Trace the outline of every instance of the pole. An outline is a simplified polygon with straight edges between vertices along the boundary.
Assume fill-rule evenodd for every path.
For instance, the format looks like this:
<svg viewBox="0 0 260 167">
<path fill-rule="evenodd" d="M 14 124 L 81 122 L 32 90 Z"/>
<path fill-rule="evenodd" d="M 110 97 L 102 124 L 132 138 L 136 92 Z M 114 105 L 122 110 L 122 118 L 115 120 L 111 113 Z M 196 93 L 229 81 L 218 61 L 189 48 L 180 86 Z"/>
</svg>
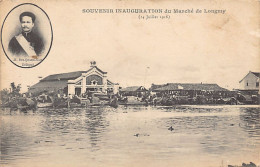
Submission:
<svg viewBox="0 0 260 167">
<path fill-rule="evenodd" d="M 146 77 L 148 70 L 150 67 L 146 67 L 145 71 L 144 82 L 144 87 L 146 87 L 146 84 L 145 86 L 146 82 Z"/>
</svg>

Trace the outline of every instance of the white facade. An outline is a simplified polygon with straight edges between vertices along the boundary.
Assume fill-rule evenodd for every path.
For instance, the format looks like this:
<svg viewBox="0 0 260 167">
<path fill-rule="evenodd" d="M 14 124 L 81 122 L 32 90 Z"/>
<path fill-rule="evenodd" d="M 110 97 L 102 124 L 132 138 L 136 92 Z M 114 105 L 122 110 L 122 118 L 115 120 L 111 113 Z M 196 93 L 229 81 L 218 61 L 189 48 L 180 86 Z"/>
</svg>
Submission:
<svg viewBox="0 0 260 167">
<path fill-rule="evenodd" d="M 259 77 L 260 76 L 254 75 L 258 73 L 254 73 L 250 71 L 249 72 L 239 83 L 239 89 L 242 90 L 259 90 Z"/>
<path fill-rule="evenodd" d="M 100 92 L 104 93 L 111 92 L 117 93 L 118 91 L 118 86 L 107 79 L 107 73 L 100 70 L 95 66 L 93 66 L 90 70 L 85 73 L 82 73 L 81 76 L 73 80 L 68 80 L 68 94 L 74 95 L 76 94 L 78 95 L 89 92 Z"/>
</svg>

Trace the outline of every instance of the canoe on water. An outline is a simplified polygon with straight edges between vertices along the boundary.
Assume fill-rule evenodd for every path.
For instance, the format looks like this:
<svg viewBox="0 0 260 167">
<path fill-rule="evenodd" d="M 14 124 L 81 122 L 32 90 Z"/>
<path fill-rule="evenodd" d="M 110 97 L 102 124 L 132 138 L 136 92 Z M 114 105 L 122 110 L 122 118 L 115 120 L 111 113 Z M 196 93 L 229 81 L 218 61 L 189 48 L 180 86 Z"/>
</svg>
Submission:
<svg viewBox="0 0 260 167">
<path fill-rule="evenodd" d="M 17 104 L 17 108 L 21 110 L 25 110 L 36 109 L 36 101 L 35 103 L 32 99 L 28 98 L 22 98 L 20 99 L 19 99 L 17 103 L 15 104 Z"/>
<path fill-rule="evenodd" d="M 143 101 L 141 101 L 141 99 L 137 97 L 132 96 L 128 96 L 126 100 L 122 101 L 119 101 L 118 104 L 121 105 L 146 105 L 147 103 Z"/>
<path fill-rule="evenodd" d="M 19 104 L 17 104 L 17 108 L 21 110 L 26 110 L 30 108 L 27 104 L 26 106 Z"/>
<path fill-rule="evenodd" d="M 37 106 L 39 108 L 44 108 L 53 107 L 53 103 L 39 103 L 38 101 Z"/>
</svg>

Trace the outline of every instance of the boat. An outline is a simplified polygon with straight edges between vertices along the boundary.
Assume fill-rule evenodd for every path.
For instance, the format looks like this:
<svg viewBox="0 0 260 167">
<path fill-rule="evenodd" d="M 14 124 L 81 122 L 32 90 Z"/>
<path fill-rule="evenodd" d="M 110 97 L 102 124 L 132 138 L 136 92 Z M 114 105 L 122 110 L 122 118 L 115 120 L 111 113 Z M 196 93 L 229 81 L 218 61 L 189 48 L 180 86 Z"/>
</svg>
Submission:
<svg viewBox="0 0 260 167">
<path fill-rule="evenodd" d="M 237 97 L 237 101 L 238 99 L 239 103 L 246 104 L 253 104 L 254 103 L 251 96 L 249 95 L 238 93 Z"/>
<path fill-rule="evenodd" d="M 44 103 L 38 102 L 37 105 L 38 108 L 44 108 L 53 107 L 53 103 Z"/>
<path fill-rule="evenodd" d="M 29 98 L 21 98 L 18 100 L 17 107 L 19 110 L 25 110 L 36 109 L 36 102 Z"/>
<path fill-rule="evenodd" d="M 110 99 L 108 95 L 104 93 L 98 93 L 100 92 L 96 93 L 93 93 L 93 97 L 95 97 L 99 98 L 99 100 L 109 101 Z"/>
<path fill-rule="evenodd" d="M 127 96 L 126 100 L 124 100 L 118 101 L 118 104 L 121 105 L 147 105 L 147 102 L 143 101 L 141 101 L 141 99 L 137 97 L 133 96 Z"/>
<path fill-rule="evenodd" d="M 24 111 L 25 110 L 29 110 L 30 108 L 31 107 L 27 105 L 17 104 L 17 108 L 20 110 Z"/>
</svg>

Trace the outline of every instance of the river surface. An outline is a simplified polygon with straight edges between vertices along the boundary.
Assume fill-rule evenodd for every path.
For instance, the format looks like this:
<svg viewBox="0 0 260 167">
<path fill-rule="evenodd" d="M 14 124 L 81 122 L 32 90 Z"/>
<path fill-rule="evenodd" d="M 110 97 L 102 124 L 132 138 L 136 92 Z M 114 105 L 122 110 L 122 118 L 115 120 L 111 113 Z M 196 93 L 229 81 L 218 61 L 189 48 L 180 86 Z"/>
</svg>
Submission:
<svg viewBox="0 0 260 167">
<path fill-rule="evenodd" d="M 149 167 L 164 167 L 168 166 L 189 167 L 217 167 L 231 165 L 240 165 L 244 162 L 246 163 L 253 162 L 260 166 L 260 106 L 226 106 L 186 106 L 164 107 L 145 107 L 131 106 L 125 107 L 121 106 L 116 109 L 109 107 L 105 107 L 69 109 L 38 109 L 35 111 L 24 112 L 20 111 L 11 111 L 7 109 L 0 110 L 0 123 L 1 157 L 0 166 L 9 167 L 23 167 L 27 166 L 40 167 L 99 167 L 103 166 L 110 167 L 128 167 L 149 165 Z M 169 127 L 174 128 L 169 131 Z"/>
</svg>

